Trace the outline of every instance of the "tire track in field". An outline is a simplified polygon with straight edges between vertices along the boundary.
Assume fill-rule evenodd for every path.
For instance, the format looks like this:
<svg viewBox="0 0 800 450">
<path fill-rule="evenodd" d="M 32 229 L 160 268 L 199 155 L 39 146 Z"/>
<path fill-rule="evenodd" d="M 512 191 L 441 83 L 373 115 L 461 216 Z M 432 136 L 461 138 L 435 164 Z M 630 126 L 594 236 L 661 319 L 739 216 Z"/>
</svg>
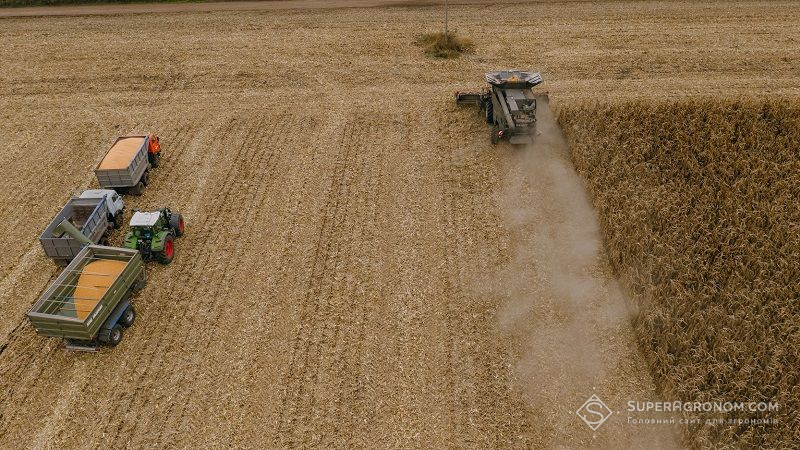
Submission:
<svg viewBox="0 0 800 450">
<path fill-rule="evenodd" d="M 201 232 L 209 226 L 207 222 L 193 222 L 187 219 L 187 235 L 178 240 L 177 248 L 179 252 L 173 264 L 160 270 L 153 270 L 155 263 L 148 263 L 150 271 L 157 273 L 150 276 L 147 288 L 140 294 L 140 298 L 148 296 L 164 297 L 158 295 L 158 283 L 163 282 L 165 277 L 169 278 L 175 276 L 171 271 L 176 269 L 180 272 L 189 274 L 183 289 L 178 292 L 183 296 L 168 294 L 160 306 L 167 307 L 145 317 L 140 317 L 139 326 L 146 321 L 146 329 L 140 328 L 138 333 L 147 333 L 146 338 L 148 342 L 144 351 L 136 352 L 137 360 L 134 380 L 130 383 L 135 387 L 115 403 L 115 409 L 107 417 L 120 417 L 119 422 L 108 421 L 104 434 L 110 442 L 119 441 L 126 435 L 125 429 L 133 426 L 125 420 L 126 412 L 140 408 L 143 403 L 149 400 L 148 396 L 139 394 L 152 391 L 155 384 L 162 381 L 152 373 L 161 370 L 169 370 L 172 365 L 167 361 L 182 334 L 181 322 L 176 323 L 177 318 L 181 316 L 186 300 L 201 281 L 196 275 L 202 272 L 211 260 L 213 235 Z M 222 124 L 220 139 L 226 142 L 236 128 Z M 197 239 L 190 257 L 181 257 L 188 250 L 185 244 L 191 239 Z M 217 207 L 222 208 L 225 202 L 212 203 Z M 230 175 L 232 168 L 227 168 L 226 176 Z M 161 191 L 172 191 L 170 185 Z M 115 426 L 113 430 L 107 427 Z"/>
<path fill-rule="evenodd" d="M 493 306 L 472 293 L 468 283 L 470 274 L 483 272 L 480 268 L 465 266 L 464 261 L 479 262 L 469 253 L 484 251 L 480 248 L 474 248 L 474 241 L 495 248 L 497 243 L 478 236 L 484 232 L 481 215 L 489 214 L 492 222 L 500 219 L 487 211 L 495 210 L 490 198 L 475 196 L 473 191 L 477 189 L 493 190 L 492 180 L 496 178 L 491 172 L 480 168 L 486 158 L 484 154 L 472 155 L 461 153 L 457 162 L 455 157 L 468 146 L 467 135 L 448 125 L 439 131 L 444 137 L 438 163 L 442 177 L 445 232 L 448 242 L 444 257 L 446 267 L 444 281 L 447 302 L 445 308 L 449 332 L 446 339 L 450 364 L 448 389 L 452 392 L 452 434 L 465 443 L 473 442 L 483 446 L 502 447 L 515 443 L 528 447 L 532 445 L 526 432 L 530 424 L 529 410 L 513 391 L 507 365 L 511 359 L 502 344 L 504 339 L 498 334 Z"/>
<path fill-rule="evenodd" d="M 263 214 L 262 206 L 269 196 L 265 193 L 272 188 L 275 177 L 271 176 L 274 172 L 277 163 L 273 160 L 275 156 L 274 144 L 269 152 L 263 151 L 264 141 L 268 140 L 272 143 L 280 143 L 289 138 L 293 138 L 295 134 L 285 134 L 284 130 L 297 128 L 296 123 L 299 119 L 281 112 L 275 115 L 284 117 L 284 121 L 274 123 L 269 127 L 264 127 L 262 122 L 270 120 L 265 116 L 261 118 L 262 124 L 253 129 L 260 138 L 250 143 L 249 147 L 253 148 L 254 152 L 247 162 L 239 166 L 242 170 L 237 174 L 237 178 L 229 183 L 233 186 L 243 184 L 247 186 L 245 199 L 239 202 L 243 209 L 239 212 L 243 223 L 252 223 L 259 215 Z M 225 313 L 231 313 L 241 299 L 237 299 L 233 304 L 228 304 L 229 308 L 219 309 L 219 313 L 214 316 L 210 325 L 204 326 L 209 332 L 208 341 L 212 343 L 224 342 L 234 338 L 235 334 L 230 335 L 227 327 L 219 326 Z M 252 261 L 252 258 L 247 258 L 247 253 L 257 254 L 257 248 L 252 248 L 248 245 L 242 245 L 242 235 L 245 243 L 251 242 L 255 237 L 250 229 L 237 232 L 231 240 L 236 242 L 234 249 L 235 253 L 230 256 L 225 260 Z M 168 428 L 173 429 L 186 426 L 186 419 L 195 415 L 188 415 L 188 408 L 197 406 L 188 402 L 182 405 L 179 414 L 169 414 L 175 425 Z M 191 388 L 191 392 L 203 391 L 196 381 Z M 240 321 L 242 317 L 229 317 L 230 322 Z M 230 273 L 231 277 L 224 276 L 230 280 L 235 278 L 236 273 Z M 266 134 L 259 131 L 265 128 L 271 130 Z M 246 175 L 257 175 L 255 181 Z M 283 157 L 288 155 L 282 154 L 278 157 Z M 205 376 L 209 373 L 200 373 Z"/>
<path fill-rule="evenodd" d="M 142 336 L 137 348 L 128 348 L 135 342 L 127 341 L 124 351 L 132 354 L 131 373 L 121 373 L 119 382 L 123 385 L 130 384 L 135 388 L 123 391 L 106 416 L 108 419 L 101 435 L 114 439 L 124 424 L 124 417 L 142 392 L 150 385 L 147 381 L 152 370 L 163 365 L 170 342 L 167 338 L 173 328 L 174 315 L 162 310 L 149 315 L 148 309 L 159 305 L 148 300 L 153 296 L 154 286 L 170 274 L 170 270 L 193 270 L 199 265 L 194 258 L 176 258 L 174 265 L 158 270 L 154 270 L 156 263 L 148 263 L 148 285 L 135 300 L 140 317 L 130 332 Z M 186 126 L 186 130 L 180 142 L 177 137 L 172 145 L 164 149 L 166 157 L 162 160 L 162 166 L 156 170 L 171 173 L 179 158 L 174 155 L 180 155 L 197 141 L 193 140 L 196 129 L 204 125 L 200 124 L 196 127 Z M 174 188 L 165 181 L 156 181 L 148 188 L 160 191 L 170 191 Z M 178 242 L 178 251 L 182 249 L 182 238 Z M 170 299 L 161 303 L 171 304 Z M 140 203 L 147 200 L 138 199 Z M 117 427 L 115 431 L 110 427 Z M 146 195 L 151 193 L 147 190 Z"/>
<path fill-rule="evenodd" d="M 257 243 L 270 248 L 278 248 L 273 257 L 260 264 L 272 264 L 273 271 L 270 275 L 253 280 L 250 290 L 264 293 L 250 314 L 264 314 L 264 320 L 252 320 L 239 330 L 248 346 L 241 347 L 237 359 L 252 362 L 241 369 L 241 380 L 248 380 L 239 387 L 239 396 L 247 394 L 248 399 L 242 399 L 233 430 L 236 438 L 243 441 L 232 445 L 247 446 L 254 445 L 252 439 L 246 439 L 234 431 L 240 429 L 258 429 L 268 423 L 275 423 L 281 396 L 279 380 L 288 364 L 288 352 L 273 353 L 275 338 L 285 332 L 290 337 L 293 321 L 277 324 L 272 321 L 284 314 L 294 315 L 296 308 L 291 291 L 308 281 L 306 270 L 287 270 L 292 267 L 309 267 L 306 256 L 312 252 L 298 251 L 317 234 L 309 225 L 309 217 L 323 217 L 325 202 L 315 207 L 323 196 L 329 156 L 307 141 L 317 142 L 320 136 L 329 137 L 342 133 L 336 117 L 344 105 L 335 99 L 327 102 L 331 111 L 326 117 L 332 120 L 321 120 L 317 117 L 302 116 L 304 132 L 299 134 L 302 139 L 281 141 L 280 152 L 290 155 L 281 159 L 286 172 L 280 172 L 283 191 L 274 191 L 269 200 L 275 201 L 272 210 L 262 209 L 257 215 L 255 226 L 273 226 L 274 235 L 272 239 L 257 239 Z M 269 433 L 263 435 L 259 445 L 275 441 L 276 427 L 270 427 Z M 269 386 L 265 386 L 262 380 L 270 380 Z M 262 266 L 252 268 L 257 271 L 264 270 Z M 253 259 L 252 264 L 259 264 Z"/>
<path fill-rule="evenodd" d="M 226 190 L 219 205 L 219 211 L 211 215 L 212 223 L 207 230 L 213 231 L 219 229 L 223 220 L 233 220 L 248 224 L 248 217 L 254 213 L 254 208 L 250 207 L 258 196 L 258 192 L 269 184 L 266 178 L 274 156 L 272 151 L 264 151 L 263 144 L 264 139 L 273 137 L 281 123 L 274 123 L 267 127 L 266 137 L 261 131 L 266 128 L 267 116 L 260 116 L 257 121 L 249 120 L 250 126 L 246 128 L 241 147 L 245 151 L 233 161 L 226 176 L 221 180 Z M 207 290 L 201 296 L 209 301 L 200 308 L 209 312 L 200 323 L 193 321 L 189 330 L 194 332 L 189 337 L 189 342 L 207 342 L 210 347 L 216 342 L 220 328 L 219 324 L 225 310 L 221 306 L 231 299 L 222 291 L 227 288 L 227 284 L 219 283 Z M 175 373 L 176 382 L 183 377 L 193 380 L 188 389 L 185 402 L 172 402 L 165 413 L 166 421 L 162 422 L 156 442 L 164 442 L 164 431 L 168 429 L 176 429 L 184 420 L 189 405 L 198 389 L 200 375 L 204 372 L 203 362 L 195 361 L 188 365 L 193 368 L 190 375 Z M 214 251 L 225 254 L 225 259 L 221 260 L 224 269 L 218 279 L 230 282 L 232 271 L 236 266 L 232 261 L 242 260 L 249 249 L 241 244 L 240 235 L 249 231 L 238 226 L 234 233 L 218 237 L 220 247 Z M 253 181 L 244 176 L 252 165 L 257 167 L 258 178 Z M 220 264 L 211 264 L 200 270 L 205 272 Z"/>
<path fill-rule="evenodd" d="M 347 426 L 342 434 L 342 440 L 334 443 L 351 447 L 355 445 L 355 430 L 363 426 L 364 402 L 364 390 L 362 384 L 362 374 L 364 370 L 364 353 L 369 320 L 375 308 L 369 294 L 376 294 L 381 289 L 377 286 L 376 261 L 379 257 L 379 245 L 377 235 L 379 205 L 386 205 L 385 178 L 385 158 L 390 142 L 394 143 L 395 136 L 380 132 L 381 139 L 376 142 L 374 132 L 368 142 L 359 142 L 359 152 L 364 152 L 365 156 L 362 167 L 362 178 L 366 183 L 362 192 L 370 193 L 370 198 L 361 203 L 364 210 L 359 213 L 361 226 L 358 233 L 359 241 L 351 240 L 351 255 L 355 261 L 368 260 L 362 266 L 360 283 L 351 287 L 345 294 L 351 300 L 347 310 L 353 311 L 353 328 L 357 328 L 350 339 L 337 345 L 343 350 L 330 372 L 339 377 L 336 391 L 340 397 L 325 414 L 330 417 L 345 408 L 350 407 L 350 415 Z"/>
<path fill-rule="evenodd" d="M 340 415 L 349 413 L 341 410 L 351 405 L 351 399 L 343 389 L 345 380 L 357 379 L 358 374 L 348 369 L 357 367 L 361 357 L 363 339 L 358 338 L 359 332 L 363 338 L 364 325 L 370 306 L 358 290 L 372 274 L 373 267 L 363 268 L 357 265 L 368 241 L 363 237 L 370 217 L 365 211 L 370 209 L 374 212 L 376 208 L 374 199 L 379 178 L 370 176 L 368 169 L 377 158 L 370 157 L 374 151 L 382 158 L 383 148 L 382 141 L 375 144 L 376 130 L 372 126 L 357 141 L 347 140 L 339 145 L 351 145 L 358 158 L 353 164 L 352 185 L 348 200 L 349 205 L 343 218 L 343 229 L 349 230 L 345 239 L 337 243 L 336 255 L 344 255 L 333 269 L 330 290 L 329 302 L 321 306 L 331 306 L 316 317 L 323 318 L 334 317 L 338 320 L 322 320 L 318 342 L 319 352 L 311 366 L 316 368 L 309 384 L 317 389 L 310 397 L 309 416 L 324 418 L 325 422 L 319 425 L 317 432 L 327 438 L 321 445 L 341 445 Z M 345 274 L 354 276 L 343 280 L 338 277 Z M 331 394 L 327 396 L 320 396 L 320 391 Z M 379 114 L 375 113 L 370 116 L 376 120 Z M 350 202 L 354 197 L 358 201 Z"/>
<path fill-rule="evenodd" d="M 251 126 L 244 130 L 243 142 L 239 152 L 221 180 L 224 185 L 223 192 L 214 211 L 209 216 L 212 220 L 203 227 L 208 230 L 216 230 L 222 225 L 221 221 L 233 218 L 246 224 L 259 208 L 249 206 L 265 200 L 263 194 L 270 184 L 268 175 L 272 166 L 273 152 L 263 151 L 265 138 L 272 140 L 281 123 L 264 126 L 267 120 L 266 116 L 262 116 L 258 122 L 251 121 Z M 208 303 L 203 303 L 197 308 L 211 312 L 211 317 L 205 316 L 206 323 L 193 322 L 189 330 L 190 335 L 187 341 L 208 342 L 213 344 L 216 340 L 214 333 L 223 315 L 224 308 L 220 308 L 221 304 L 228 300 L 222 291 L 225 287 L 220 284 L 213 289 L 206 289 L 198 296 L 207 299 Z M 195 370 L 193 375 L 177 372 L 171 372 L 175 381 L 188 377 L 194 380 L 189 389 L 186 402 L 172 402 L 165 413 L 166 421 L 161 422 L 156 442 L 164 442 L 163 433 L 168 429 L 174 430 L 183 420 L 188 406 L 197 388 L 202 363 L 187 364 Z M 241 245 L 240 234 L 247 231 L 238 229 L 235 233 L 217 237 L 224 240 L 215 251 L 226 255 L 226 260 L 243 259 L 249 248 Z M 232 264 L 226 264 L 219 279 L 229 280 Z M 245 175 L 254 168 L 258 177 L 254 180 Z M 137 423 L 136 429 L 147 428 L 147 420 Z M 209 265 L 205 265 L 199 272 L 207 271 L 213 262 L 208 260 Z M 192 283 L 188 283 L 187 294 L 193 289 Z M 269 131 L 265 134 L 261 131 L 265 129 Z M 134 430 L 133 435 L 141 435 Z M 176 410 L 178 404 L 182 405 Z"/>
<path fill-rule="evenodd" d="M 444 273 L 444 302 L 442 306 L 446 323 L 446 333 L 445 337 L 447 369 L 447 388 L 452 396 L 450 403 L 450 425 L 453 429 L 452 436 L 458 436 L 464 442 L 471 442 L 470 424 L 474 423 L 473 415 L 477 410 L 474 396 L 465 396 L 463 389 L 456 385 L 457 380 L 467 378 L 474 373 L 468 368 L 463 366 L 456 356 L 454 334 L 458 332 L 460 325 L 457 321 L 454 309 L 466 303 L 462 289 L 460 277 L 462 273 L 460 247 L 461 231 L 458 214 L 459 209 L 457 194 L 460 170 L 453 158 L 454 153 L 460 147 L 453 144 L 453 136 L 446 128 L 436 131 L 446 137 L 444 148 L 439 151 L 439 172 L 443 174 L 442 189 L 444 209 L 442 216 L 444 221 L 445 235 L 448 242 L 445 246 L 444 262 L 446 269 Z M 467 336 L 467 342 L 472 341 L 478 336 Z M 468 414 L 459 414 L 457 407 Z"/>
<path fill-rule="evenodd" d="M 313 398 L 313 388 L 320 369 L 311 363 L 319 360 L 322 351 L 323 327 L 331 308 L 330 279 L 339 263 L 344 225 L 348 210 L 353 173 L 353 160 L 357 155 L 353 144 L 363 140 L 363 128 L 352 121 L 348 121 L 337 147 L 341 150 L 336 158 L 327 201 L 325 206 L 312 264 L 311 274 L 300 314 L 299 328 L 293 339 L 287 370 L 280 384 L 283 388 L 277 424 L 276 446 L 296 445 L 297 431 L 296 424 L 300 424 L 312 418 Z"/>
<path fill-rule="evenodd" d="M 281 229 L 270 228 L 272 218 L 276 216 L 275 207 L 283 201 L 277 189 L 287 189 L 294 194 L 287 198 L 290 211 L 289 217 L 294 217 L 300 203 L 291 199 L 303 196 L 305 189 L 292 183 L 294 174 L 301 171 L 303 155 L 296 153 L 295 149 L 310 149 L 313 155 L 312 137 L 317 136 L 319 123 L 316 117 L 301 117 L 291 116 L 286 122 L 273 124 L 270 132 L 260 134 L 256 148 L 272 147 L 272 154 L 262 165 L 253 161 L 244 168 L 243 178 L 249 180 L 259 175 L 260 181 L 255 182 L 259 188 L 251 200 L 242 203 L 247 206 L 247 214 L 243 221 L 248 227 L 248 232 L 244 234 L 241 245 L 251 250 L 251 255 L 256 255 L 261 248 L 271 248 L 274 243 L 284 243 L 281 254 L 275 261 L 282 266 L 289 260 L 298 221 L 291 221 L 286 231 L 286 240 L 278 237 L 265 239 L 264 232 L 277 236 Z M 224 318 L 228 322 L 238 322 L 237 329 L 226 332 L 219 330 L 212 339 L 216 342 L 231 339 L 241 343 L 229 358 L 232 364 L 227 365 L 225 374 L 254 382 L 265 375 L 257 369 L 259 361 L 256 357 L 263 348 L 263 341 L 274 330 L 265 328 L 263 319 L 268 319 L 279 299 L 276 289 L 270 289 L 268 285 L 279 286 L 291 272 L 274 267 L 270 276 L 261 276 L 270 259 L 250 256 L 239 265 L 239 277 L 230 281 L 237 283 L 247 283 L 249 294 L 235 303 L 244 311 L 239 312 L 230 307 L 225 311 L 229 316 Z M 226 404 L 238 405 L 232 417 L 226 416 L 226 427 L 233 439 L 232 446 L 253 445 L 252 441 L 236 442 L 241 438 L 236 431 L 246 428 L 247 404 L 254 401 L 247 383 L 239 382 L 237 388 L 230 391 Z M 285 129 L 299 129 L 302 121 L 303 133 L 284 133 Z M 259 274 L 256 278 L 246 274 Z M 254 394 L 259 394 L 256 386 Z"/>
</svg>

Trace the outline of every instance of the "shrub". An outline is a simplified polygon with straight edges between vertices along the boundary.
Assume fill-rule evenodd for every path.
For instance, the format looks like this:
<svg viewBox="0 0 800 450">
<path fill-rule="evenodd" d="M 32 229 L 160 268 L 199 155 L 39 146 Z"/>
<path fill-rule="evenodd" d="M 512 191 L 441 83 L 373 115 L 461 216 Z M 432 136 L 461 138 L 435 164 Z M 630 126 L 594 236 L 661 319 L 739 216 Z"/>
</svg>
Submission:
<svg viewBox="0 0 800 450">
<path fill-rule="evenodd" d="M 440 58 L 458 58 L 461 54 L 472 52 L 474 45 L 471 40 L 463 36 L 459 36 L 453 31 L 446 33 L 441 32 L 433 33 L 426 33 L 418 37 L 415 44 L 423 48 L 424 52 L 429 56 Z"/>
</svg>

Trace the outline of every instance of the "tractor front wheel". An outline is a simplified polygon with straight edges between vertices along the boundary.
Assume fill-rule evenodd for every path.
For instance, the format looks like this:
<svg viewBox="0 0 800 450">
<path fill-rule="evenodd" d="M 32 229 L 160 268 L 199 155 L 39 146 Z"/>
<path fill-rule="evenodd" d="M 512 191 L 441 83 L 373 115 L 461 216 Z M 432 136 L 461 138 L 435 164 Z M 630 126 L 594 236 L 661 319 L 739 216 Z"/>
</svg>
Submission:
<svg viewBox="0 0 800 450">
<path fill-rule="evenodd" d="M 171 263 L 174 258 L 175 251 L 174 244 L 174 239 L 172 235 L 168 235 L 165 240 L 163 250 L 157 253 L 156 256 L 157 260 L 162 264 L 166 265 Z"/>
<path fill-rule="evenodd" d="M 185 229 L 185 223 L 183 218 L 181 214 L 177 213 L 172 213 L 170 220 L 170 226 L 174 231 L 176 237 L 180 237 L 184 235 Z"/>
</svg>

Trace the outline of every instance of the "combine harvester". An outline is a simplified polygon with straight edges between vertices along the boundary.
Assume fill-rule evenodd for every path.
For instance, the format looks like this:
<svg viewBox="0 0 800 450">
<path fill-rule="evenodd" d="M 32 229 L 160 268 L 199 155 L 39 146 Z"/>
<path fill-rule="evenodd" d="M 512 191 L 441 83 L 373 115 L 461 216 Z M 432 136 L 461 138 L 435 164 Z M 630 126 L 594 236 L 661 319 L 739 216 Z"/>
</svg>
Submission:
<svg viewBox="0 0 800 450">
<path fill-rule="evenodd" d="M 120 195 L 112 190 L 94 189 L 84 191 L 80 196 L 71 198 L 40 235 L 39 240 L 46 255 L 51 258 L 59 265 L 65 265 L 77 255 L 85 244 L 72 237 L 76 231 L 91 242 L 95 244 L 108 245 L 108 232 L 113 229 L 118 229 L 123 225 L 124 202 Z M 72 235 L 66 228 L 71 227 Z"/>
<path fill-rule="evenodd" d="M 511 144 L 532 144 L 536 128 L 536 97 L 543 94 L 534 94 L 532 88 L 543 82 L 540 74 L 515 70 L 508 70 L 485 73 L 485 80 L 490 84 L 490 88 L 478 93 L 468 93 L 456 92 L 455 97 L 457 104 L 468 104 L 478 106 L 480 110 L 484 112 L 486 122 L 492 125 L 491 136 L 491 143 L 496 144 L 503 139 L 508 139 Z"/>
<path fill-rule="evenodd" d="M 159 139 L 154 133 L 119 137 L 115 142 L 95 169 L 95 173 L 98 183 L 102 188 L 113 189 L 122 194 L 141 195 L 149 181 L 149 169 L 158 167 L 160 163 L 161 151 Z"/>
</svg>

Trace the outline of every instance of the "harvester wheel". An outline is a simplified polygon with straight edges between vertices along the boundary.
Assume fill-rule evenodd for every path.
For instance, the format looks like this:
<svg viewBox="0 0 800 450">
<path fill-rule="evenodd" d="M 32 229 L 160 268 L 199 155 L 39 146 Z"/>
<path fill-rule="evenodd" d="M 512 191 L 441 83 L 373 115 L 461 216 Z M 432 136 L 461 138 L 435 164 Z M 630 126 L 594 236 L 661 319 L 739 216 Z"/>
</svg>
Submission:
<svg viewBox="0 0 800 450">
<path fill-rule="evenodd" d="M 130 188 L 130 194 L 135 196 L 139 196 L 143 194 L 145 185 L 144 184 L 141 180 L 136 184 L 136 185 Z"/>
<path fill-rule="evenodd" d="M 500 139 L 499 133 L 500 129 L 496 124 L 492 127 L 490 139 L 492 144 L 498 144 L 498 143 Z"/>
<path fill-rule="evenodd" d="M 180 237 L 184 235 L 185 229 L 185 223 L 183 218 L 181 214 L 177 213 L 173 213 L 170 218 L 170 226 L 174 231 L 176 237 Z"/>
<path fill-rule="evenodd" d="M 119 321 L 119 324 L 126 328 L 132 326 L 136 318 L 136 312 L 134 306 L 130 305 L 123 314 Z"/>
<path fill-rule="evenodd" d="M 175 250 L 174 245 L 174 239 L 171 234 L 166 237 L 163 250 L 157 253 L 156 254 L 156 258 L 160 263 L 165 265 L 171 263 L 174 258 L 174 254 Z"/>
<path fill-rule="evenodd" d="M 123 333 L 122 328 L 118 323 L 109 331 L 107 340 L 107 344 L 112 347 L 118 345 L 123 337 Z"/>
<path fill-rule="evenodd" d="M 494 122 L 493 109 L 493 102 L 490 100 L 486 102 L 485 115 L 485 117 L 486 123 L 491 124 L 495 123 Z"/>
</svg>

